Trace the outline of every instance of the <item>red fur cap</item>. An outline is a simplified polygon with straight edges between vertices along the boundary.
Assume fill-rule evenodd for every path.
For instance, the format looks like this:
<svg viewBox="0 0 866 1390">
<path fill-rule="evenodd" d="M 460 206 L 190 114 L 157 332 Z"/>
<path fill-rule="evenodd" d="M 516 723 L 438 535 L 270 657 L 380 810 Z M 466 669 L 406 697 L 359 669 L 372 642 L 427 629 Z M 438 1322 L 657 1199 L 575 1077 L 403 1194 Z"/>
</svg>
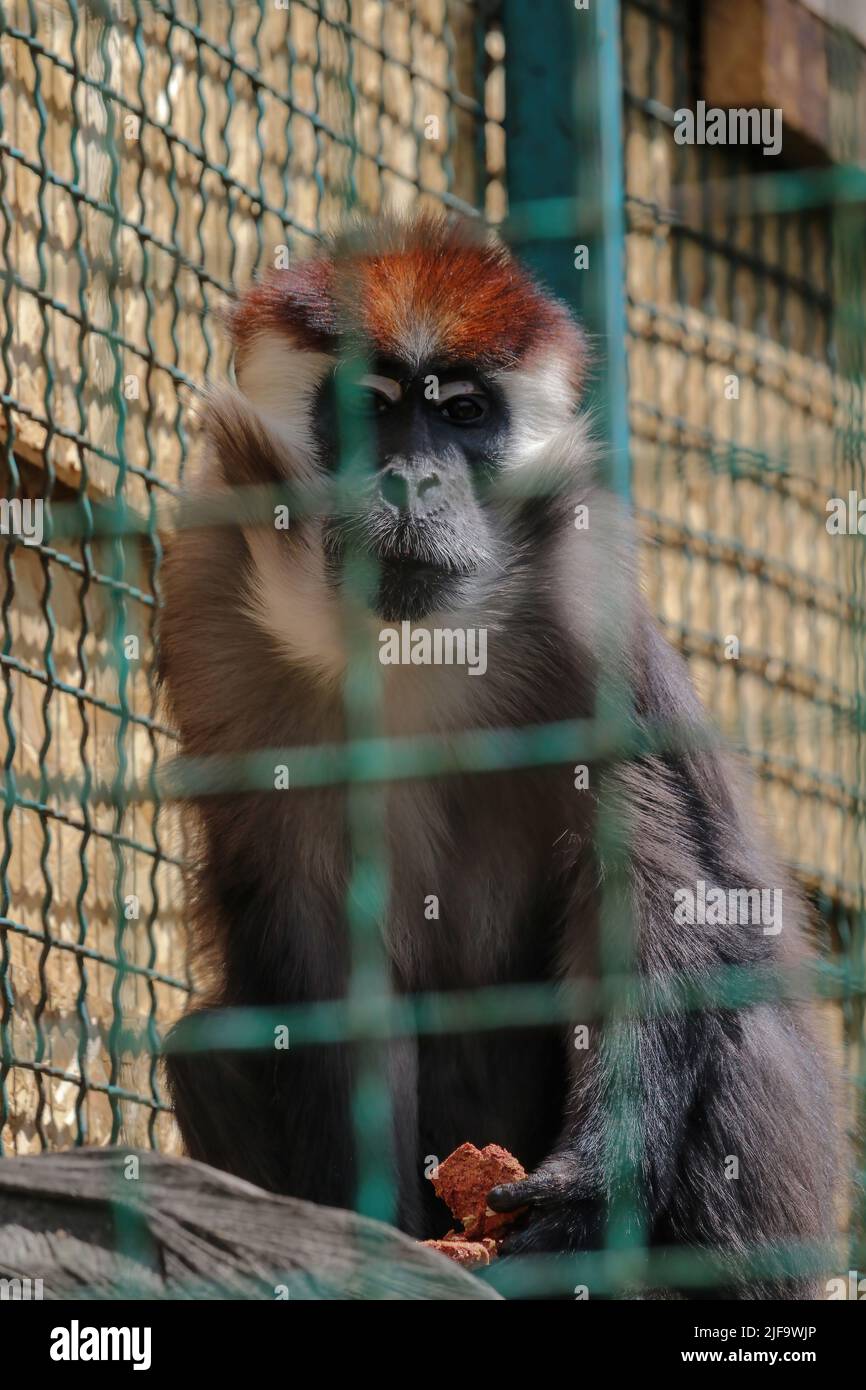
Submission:
<svg viewBox="0 0 866 1390">
<path fill-rule="evenodd" d="M 583 381 L 588 357 L 585 338 L 562 304 L 543 292 L 503 245 L 464 220 L 426 213 L 407 222 L 387 219 L 358 226 L 332 240 L 327 249 L 285 271 L 272 271 L 242 296 L 229 317 L 239 356 L 259 332 L 283 331 L 299 349 L 336 353 L 344 340 L 360 351 L 374 352 L 412 362 L 437 358 L 472 363 L 491 369 L 515 368 L 537 351 L 557 351 L 571 361 L 571 378 L 577 391 Z"/>
</svg>

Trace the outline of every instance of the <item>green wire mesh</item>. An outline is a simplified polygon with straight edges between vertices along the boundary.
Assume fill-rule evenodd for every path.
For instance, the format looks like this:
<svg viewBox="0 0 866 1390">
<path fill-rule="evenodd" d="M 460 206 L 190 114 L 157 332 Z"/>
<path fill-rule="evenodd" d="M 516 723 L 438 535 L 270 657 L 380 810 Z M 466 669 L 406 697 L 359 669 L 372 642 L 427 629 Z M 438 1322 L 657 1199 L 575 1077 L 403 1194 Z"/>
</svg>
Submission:
<svg viewBox="0 0 866 1390">
<path fill-rule="evenodd" d="M 744 748 L 758 770 L 763 809 L 820 913 L 826 949 L 821 969 L 798 981 L 733 970 L 659 1000 L 636 988 L 611 893 L 608 972 L 598 989 L 492 988 L 461 996 L 390 998 L 379 927 L 388 886 L 381 831 L 382 779 L 646 752 L 605 716 L 573 725 L 465 735 L 445 752 L 436 739 L 383 740 L 371 672 L 348 683 L 349 744 L 180 766 L 186 786 L 273 787 L 273 766 L 291 756 L 292 786 L 347 781 L 354 870 L 347 908 L 354 950 L 349 998 L 290 1011 L 238 1011 L 194 1036 L 195 1046 L 272 1046 L 274 1025 L 289 1026 L 293 1046 L 354 1038 L 361 1048 L 355 1105 L 360 1211 L 389 1218 L 395 1197 L 382 1162 L 390 1125 L 381 1046 L 393 1034 L 574 1020 L 582 1011 L 741 1006 L 790 988 L 819 993 L 844 1074 L 857 1083 L 850 1120 L 862 1168 L 864 919 L 863 565 L 858 544 L 819 547 L 826 498 L 863 486 L 864 174 L 842 131 L 831 168 L 766 174 L 738 150 L 676 146 L 673 111 L 694 103 L 700 39 L 687 0 L 598 2 L 578 54 L 580 81 L 556 66 L 556 23 L 531 5 L 339 0 L 44 3 L 0 3 L 0 375 L 5 497 L 44 501 L 45 535 L 36 546 L 3 540 L 3 835 L 0 871 L 0 1152 L 27 1153 L 74 1144 L 109 1143 L 178 1150 L 158 1066 L 159 1040 L 195 988 L 187 970 L 183 902 L 184 828 L 165 766 L 174 749 L 153 689 L 163 536 L 197 443 L 189 413 L 196 385 L 231 370 L 217 317 L 228 296 L 267 265 L 284 264 L 350 208 L 441 204 L 499 225 L 582 314 L 602 348 L 594 401 L 612 486 L 632 499 L 643 531 L 645 588 L 724 733 Z M 654 1259 L 635 1220 L 624 1144 L 607 1245 L 561 1272 L 538 1260 L 496 1276 L 504 1292 L 585 1284 L 612 1293 L 653 1278 Z M 545 105 L 569 102 L 581 151 L 548 144 L 547 111 L 526 77 L 536 54 L 550 76 Z M 665 1278 L 698 1287 L 714 1278 L 713 1252 L 667 1255 Z M 840 92 L 848 92 L 856 45 L 840 33 L 832 51 Z M 864 1218 L 859 1190 L 845 1218 L 854 1266 Z M 805 1269 L 820 1252 L 790 1249 L 754 1255 Z M 584 282 L 573 271 L 574 240 L 588 242 L 596 273 Z M 628 1132 L 629 1058 L 623 1059 L 621 1133 Z M 733 410 L 723 388 L 733 373 L 741 393 Z"/>
</svg>

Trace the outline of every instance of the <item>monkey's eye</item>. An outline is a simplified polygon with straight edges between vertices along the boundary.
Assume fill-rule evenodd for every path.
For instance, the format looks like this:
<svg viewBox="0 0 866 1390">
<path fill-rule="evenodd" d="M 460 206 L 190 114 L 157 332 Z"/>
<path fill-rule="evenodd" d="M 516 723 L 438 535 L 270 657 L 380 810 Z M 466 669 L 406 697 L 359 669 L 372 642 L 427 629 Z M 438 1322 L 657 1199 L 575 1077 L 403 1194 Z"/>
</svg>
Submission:
<svg viewBox="0 0 866 1390">
<path fill-rule="evenodd" d="M 485 397 L 479 394 L 465 394 L 452 397 L 441 403 L 440 408 L 440 414 L 451 423 L 459 425 L 474 424 L 485 418 L 488 412 L 488 403 Z"/>
<path fill-rule="evenodd" d="M 352 415 L 366 417 L 383 414 L 389 409 L 391 403 L 387 396 L 369 387 L 358 386 L 347 392 L 344 401 L 345 407 Z"/>
<path fill-rule="evenodd" d="M 373 374 L 369 374 L 359 379 L 346 394 L 346 405 L 351 413 L 366 417 L 382 414 L 400 399 L 401 388 L 399 383 L 389 378 Z"/>
<path fill-rule="evenodd" d="M 458 425 L 469 425 L 477 423 L 487 415 L 489 407 L 488 399 L 474 380 L 452 380 L 441 386 L 438 393 L 437 401 L 440 415 L 450 423 Z"/>
</svg>

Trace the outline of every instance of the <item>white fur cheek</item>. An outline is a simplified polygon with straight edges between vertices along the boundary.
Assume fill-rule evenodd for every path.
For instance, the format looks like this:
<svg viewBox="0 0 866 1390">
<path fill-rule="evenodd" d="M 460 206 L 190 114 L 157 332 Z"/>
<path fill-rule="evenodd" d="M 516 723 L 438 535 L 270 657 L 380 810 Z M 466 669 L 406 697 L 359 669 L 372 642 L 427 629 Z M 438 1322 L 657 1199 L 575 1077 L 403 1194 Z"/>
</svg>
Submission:
<svg viewBox="0 0 866 1390">
<path fill-rule="evenodd" d="M 296 537 L 290 541 L 262 528 L 245 528 L 244 534 L 253 560 L 246 607 L 249 616 L 272 641 L 280 654 L 291 664 L 303 666 L 327 683 L 339 682 L 345 673 L 347 657 L 338 602 L 328 587 L 320 536 L 311 537 L 309 542 Z"/>
<path fill-rule="evenodd" d="M 314 467 L 315 443 L 312 426 L 312 411 L 315 392 L 335 362 L 329 355 L 296 349 L 282 334 L 263 332 L 255 337 L 241 355 L 237 370 L 238 385 L 241 391 L 268 427 L 286 444 L 294 458 L 311 472 Z"/>
<path fill-rule="evenodd" d="M 509 454 L 505 467 L 514 468 L 523 467 L 548 445 L 553 437 L 574 419 L 575 401 L 574 392 L 569 380 L 569 365 L 561 356 L 544 357 L 525 367 L 503 373 L 497 378 L 505 393 L 510 413 L 511 431 Z"/>
<path fill-rule="evenodd" d="M 579 650 L 599 655 L 613 671 L 616 651 L 623 650 L 623 632 L 633 630 L 635 563 L 631 514 L 618 497 L 599 487 L 591 487 L 580 496 L 586 511 L 579 526 L 573 523 L 564 525 L 555 533 L 547 560 L 551 578 L 549 602 Z"/>
</svg>

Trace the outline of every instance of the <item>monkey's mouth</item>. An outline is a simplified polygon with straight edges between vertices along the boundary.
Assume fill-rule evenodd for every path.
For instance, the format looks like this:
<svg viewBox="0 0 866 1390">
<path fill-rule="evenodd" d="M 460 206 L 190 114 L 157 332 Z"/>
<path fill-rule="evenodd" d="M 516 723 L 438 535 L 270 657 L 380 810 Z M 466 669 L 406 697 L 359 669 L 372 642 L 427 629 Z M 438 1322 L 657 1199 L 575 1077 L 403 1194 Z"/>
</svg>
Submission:
<svg viewBox="0 0 866 1390">
<path fill-rule="evenodd" d="M 378 586 L 371 606 L 380 617 L 387 621 L 420 620 L 432 612 L 456 606 L 462 582 L 472 571 L 449 566 L 435 565 L 424 559 L 407 557 L 399 559 L 378 559 Z"/>
<path fill-rule="evenodd" d="M 325 528 L 325 547 L 332 584 L 359 582 L 364 585 L 366 602 L 372 611 L 387 621 L 418 620 L 437 610 L 446 610 L 457 605 L 468 581 L 478 570 L 477 558 L 466 554 L 466 548 L 448 528 L 440 528 L 433 532 L 428 528 L 404 522 L 384 528 L 367 520 L 363 527 L 332 519 Z M 365 563 L 359 568 L 352 566 L 353 543 Z"/>
<path fill-rule="evenodd" d="M 444 566 L 437 565 L 425 559 L 413 558 L 392 559 L 387 558 L 379 561 L 381 570 L 392 572 L 395 578 L 408 584 L 420 580 L 426 580 L 430 582 L 438 582 L 449 577 L 456 576 L 470 571 L 461 571 L 450 565 Z"/>
</svg>

